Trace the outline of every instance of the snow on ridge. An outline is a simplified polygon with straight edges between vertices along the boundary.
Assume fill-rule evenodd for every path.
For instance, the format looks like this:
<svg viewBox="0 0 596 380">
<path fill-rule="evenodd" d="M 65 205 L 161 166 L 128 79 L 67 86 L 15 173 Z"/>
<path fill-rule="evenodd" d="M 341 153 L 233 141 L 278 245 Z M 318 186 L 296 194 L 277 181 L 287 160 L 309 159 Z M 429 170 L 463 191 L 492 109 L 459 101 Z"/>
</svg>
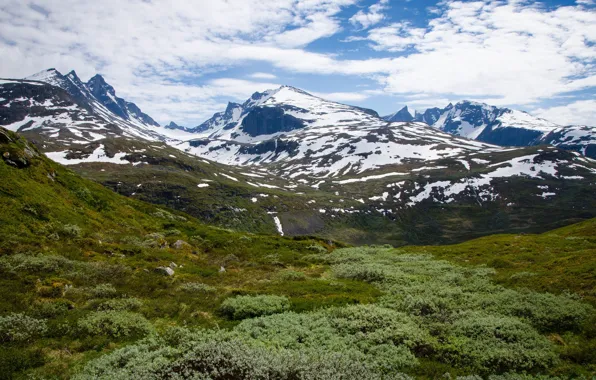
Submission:
<svg viewBox="0 0 596 380">
<path fill-rule="evenodd" d="M 547 120 L 536 117 L 522 111 L 513 110 L 509 110 L 509 112 L 505 112 L 496 119 L 502 123 L 494 128 L 513 127 L 522 128 L 546 133 L 550 132 L 560 127 L 560 126 Z"/>
<path fill-rule="evenodd" d="M 399 176 L 408 175 L 408 173 L 407 173 L 391 172 L 393 173 L 388 173 L 377 175 L 368 176 L 359 178 L 355 178 L 338 181 L 334 181 L 335 183 L 340 184 L 346 184 L 358 182 L 363 182 L 376 179 L 379 179 L 392 176 Z"/>
<path fill-rule="evenodd" d="M 99 145 L 88 157 L 80 159 L 69 159 L 65 157 L 71 152 L 67 150 L 58 152 L 50 152 L 44 153 L 47 157 L 56 162 L 65 165 L 74 165 L 84 163 L 90 163 L 95 162 L 119 164 L 131 164 L 132 162 L 123 159 L 128 153 L 120 152 L 115 154 L 114 157 L 109 157 L 107 156 L 103 145 Z"/>
</svg>

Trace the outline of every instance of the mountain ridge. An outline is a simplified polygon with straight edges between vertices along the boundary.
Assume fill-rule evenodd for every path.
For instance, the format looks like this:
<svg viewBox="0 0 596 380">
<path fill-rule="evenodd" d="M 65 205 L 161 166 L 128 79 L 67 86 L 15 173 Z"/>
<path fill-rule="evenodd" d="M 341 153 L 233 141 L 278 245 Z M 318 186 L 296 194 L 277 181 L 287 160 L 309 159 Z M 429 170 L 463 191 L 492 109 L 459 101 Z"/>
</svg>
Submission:
<svg viewBox="0 0 596 380">
<path fill-rule="evenodd" d="M 505 148 L 451 135 L 421 122 L 387 122 L 374 111 L 326 100 L 290 86 L 255 93 L 243 103 L 231 103 L 198 133 L 184 133 L 182 138 L 167 138 L 158 127 L 132 125 L 103 106 L 71 73 L 55 83 L 89 95 L 76 98 L 64 89 L 43 82 L 16 80 L 0 83 L 0 123 L 23 134 L 54 160 L 122 194 L 175 208 L 222 227 L 258 232 L 278 232 L 289 236 L 309 234 L 358 243 L 385 242 L 396 245 L 411 243 L 455 242 L 493 232 L 538 231 L 567 221 L 594 215 L 592 178 L 596 175 L 596 164 L 578 154 L 551 147 Z"/>
<path fill-rule="evenodd" d="M 422 112 L 416 112 L 413 116 L 406 106 L 394 114 L 385 116 L 385 120 L 398 121 L 412 120 L 426 123 L 438 129 L 451 134 L 501 146 L 528 146 L 548 144 L 567 149 L 578 151 L 591 158 L 596 158 L 596 127 L 580 126 L 562 126 L 541 118 L 533 116 L 526 112 L 492 106 L 484 103 L 465 100 L 454 104 L 450 104 L 444 108 L 430 108 Z"/>
</svg>

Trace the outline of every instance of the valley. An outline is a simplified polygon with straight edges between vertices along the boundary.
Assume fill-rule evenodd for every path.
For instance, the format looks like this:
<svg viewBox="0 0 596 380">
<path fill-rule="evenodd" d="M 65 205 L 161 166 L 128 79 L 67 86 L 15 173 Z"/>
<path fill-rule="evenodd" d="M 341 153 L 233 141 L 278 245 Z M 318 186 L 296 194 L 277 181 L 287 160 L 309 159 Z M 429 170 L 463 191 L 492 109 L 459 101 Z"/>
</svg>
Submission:
<svg viewBox="0 0 596 380">
<path fill-rule="evenodd" d="M 458 136 L 460 121 L 452 119 L 453 129 L 428 125 L 428 120 L 384 120 L 374 111 L 329 101 L 289 86 L 255 94 L 242 104 L 233 103 L 198 127 L 160 126 L 136 105 L 116 96 L 116 90 L 98 75 L 84 84 L 74 72 L 65 75 L 49 70 L 25 79 L 0 81 L 0 209 L 0 274 L 0 371 L 2 378 L 145 379 L 183 378 L 220 379 L 434 379 L 439 378 L 509 380 L 589 378 L 596 373 L 595 346 L 596 162 L 584 151 L 551 142 L 508 147 Z M 401 110 L 394 118 L 409 118 Z"/>
<path fill-rule="evenodd" d="M 225 112 L 219 113 L 196 128 L 185 128 L 183 135 L 186 140 L 170 137 L 166 129 L 157 125 L 135 105 L 117 97 L 114 88 L 97 75 L 85 85 L 74 72 L 64 75 L 52 69 L 25 79 L 1 84 L 0 123 L 30 139 L 51 158 L 122 194 L 184 211 L 206 222 L 223 227 L 263 233 L 279 233 L 278 219 L 285 235 L 312 235 L 359 244 L 388 243 L 397 246 L 408 244 L 441 244 L 458 242 L 496 232 L 540 232 L 595 216 L 594 161 L 580 154 L 543 145 L 515 148 L 505 148 L 454 136 L 414 121 L 386 122 L 374 111 L 327 101 L 290 86 L 255 94 L 243 104 L 230 103 Z"/>
<path fill-rule="evenodd" d="M 0 148 L 2 152 L 0 194 L 0 269 L 2 276 L 0 311 L 0 368 L 6 378 L 167 378 L 201 372 L 213 378 L 342 378 L 431 379 L 449 374 L 462 380 L 472 375 L 496 379 L 529 378 L 526 372 L 565 377 L 590 377 L 594 372 L 594 255 L 596 248 L 594 219 L 540 235 L 496 235 L 452 246 L 408 247 L 375 246 L 351 247 L 337 241 L 308 237 L 282 237 L 241 232 L 205 225 L 193 217 L 117 194 L 44 157 L 32 144 L 12 132 L 0 128 Z"/>
</svg>

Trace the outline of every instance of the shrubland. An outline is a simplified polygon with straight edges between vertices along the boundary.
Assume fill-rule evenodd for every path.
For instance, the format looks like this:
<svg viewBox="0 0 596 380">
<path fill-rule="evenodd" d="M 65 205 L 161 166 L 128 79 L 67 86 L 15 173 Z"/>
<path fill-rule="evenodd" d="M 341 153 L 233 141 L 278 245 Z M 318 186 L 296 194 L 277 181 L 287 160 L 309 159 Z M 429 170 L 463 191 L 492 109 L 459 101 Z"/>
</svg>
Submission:
<svg viewBox="0 0 596 380">
<path fill-rule="evenodd" d="M 590 378 L 596 372 L 596 319 L 590 289 L 593 285 L 594 220 L 542 235 L 491 237 L 456 246 L 391 248 L 387 246 L 352 247 L 313 237 L 287 238 L 245 233 L 205 226 L 188 215 L 122 197 L 44 158 L 15 134 L 0 135 L 0 150 L 26 156 L 28 165 L 19 168 L 0 161 L 0 243 L 0 378 L 154 379 L 376 379 L 445 378 L 507 380 Z M 566 238 L 566 249 L 553 236 Z"/>
</svg>

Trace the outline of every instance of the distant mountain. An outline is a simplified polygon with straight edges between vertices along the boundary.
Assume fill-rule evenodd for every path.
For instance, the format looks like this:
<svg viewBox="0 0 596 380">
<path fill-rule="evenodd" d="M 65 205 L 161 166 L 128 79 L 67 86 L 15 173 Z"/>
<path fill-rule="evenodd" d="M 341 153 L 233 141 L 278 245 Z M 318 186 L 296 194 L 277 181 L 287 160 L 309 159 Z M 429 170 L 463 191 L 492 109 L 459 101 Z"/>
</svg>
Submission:
<svg viewBox="0 0 596 380">
<path fill-rule="evenodd" d="M 34 135 L 27 136 L 35 141 L 39 138 L 45 145 L 57 147 L 66 147 L 98 141 L 105 138 L 118 137 L 156 141 L 166 139 L 158 131 L 160 127 L 152 118 L 142 112 L 136 105 L 115 96 L 115 91 L 101 76 L 96 76 L 84 84 L 73 70 L 64 76 L 55 69 L 48 69 L 25 79 L 8 79 L 0 80 L 0 124 L 13 131 L 35 131 Z"/>
<path fill-rule="evenodd" d="M 144 113 L 134 104 L 116 96 L 116 93 L 113 87 L 107 83 L 101 75 L 97 74 L 86 83 L 86 86 L 95 97 L 100 100 L 103 105 L 115 114 L 125 120 L 148 126 L 160 127 L 158 123 L 154 121 L 151 117 Z"/>
<path fill-rule="evenodd" d="M 151 117 L 144 113 L 134 104 L 116 96 L 116 92 L 112 86 L 107 83 L 103 77 L 99 74 L 90 79 L 87 83 L 83 83 L 74 71 L 70 72 L 65 76 L 55 69 L 52 68 L 38 73 L 26 78 L 26 80 L 41 81 L 62 88 L 77 100 L 88 102 L 100 116 L 110 119 L 115 117 L 138 127 L 159 127 L 158 123 L 154 121 Z"/>
<path fill-rule="evenodd" d="M 450 104 L 443 109 L 437 108 L 428 109 L 422 113 L 416 112 L 413 116 L 406 107 L 394 114 L 384 117 L 389 121 L 413 121 L 423 122 L 450 134 L 502 146 L 530 146 L 544 144 L 549 144 L 578 151 L 592 158 L 596 158 L 596 128 L 583 126 L 570 126 L 564 127 L 540 118 L 535 117 L 525 112 L 491 106 L 483 103 L 467 101 L 461 101 L 454 105 Z"/>
<path fill-rule="evenodd" d="M 390 122 L 410 122 L 415 120 L 414 116 L 412 115 L 407 106 L 406 106 L 394 114 L 383 117 L 386 120 Z"/>
<path fill-rule="evenodd" d="M 329 101 L 288 85 L 255 94 L 241 104 L 233 103 L 193 130 L 195 138 L 184 140 L 166 137 L 166 128 L 145 123 L 127 102 L 119 101 L 112 87 L 97 77 L 86 85 L 72 72 L 66 75 L 50 70 L 27 80 L 0 80 L 0 124 L 31 140 L 50 158 L 122 194 L 179 209 L 219 226 L 261 233 L 312 234 L 354 242 L 388 242 L 393 244 L 451 242 L 496 231 L 509 232 L 544 228 L 563 221 L 594 216 L 596 164 L 577 153 L 551 147 L 530 147 L 509 149 L 463 138 L 435 129 L 422 122 L 387 122 L 374 111 Z M 583 140 L 555 129 L 553 137 L 576 145 Z M 421 116 L 427 120 L 437 115 L 427 112 Z"/>
<path fill-rule="evenodd" d="M 178 144 L 177 148 L 192 154 L 230 165 L 265 165 L 279 175 L 318 188 L 323 184 L 359 182 L 368 173 L 392 167 L 398 172 L 455 169 L 460 170 L 494 163 L 494 154 L 509 151 L 497 146 L 462 138 L 438 131 L 421 122 L 389 122 L 382 119 L 374 111 L 328 101 L 293 87 L 283 86 L 277 89 L 255 94 L 242 104 L 230 103 L 224 112 L 218 113 L 197 128 L 199 137 Z M 445 114 L 466 115 L 474 110 L 478 115 L 478 124 L 482 120 L 495 120 L 499 117 L 504 118 L 508 112 L 499 113 L 493 108 L 462 104 L 449 107 L 449 112 L 441 114 L 438 121 L 449 131 L 454 131 L 458 125 L 468 126 L 468 122 L 456 123 L 454 115 L 448 123 Z M 408 119 L 409 110 L 405 108 L 393 115 L 392 119 Z M 436 112 L 430 111 L 424 114 L 415 114 L 416 118 L 429 120 L 437 116 Z M 507 156 L 523 155 L 528 153 L 520 150 Z M 519 168 L 515 167 L 507 176 L 515 174 Z M 444 161 L 445 165 L 437 165 L 437 161 Z M 460 108 L 468 106 L 466 113 Z M 548 160 L 547 167 L 554 164 Z"/>
<path fill-rule="evenodd" d="M 180 130 L 187 131 L 188 129 L 187 127 L 181 126 L 172 121 L 170 123 L 164 126 L 164 128 L 172 130 Z"/>
</svg>

